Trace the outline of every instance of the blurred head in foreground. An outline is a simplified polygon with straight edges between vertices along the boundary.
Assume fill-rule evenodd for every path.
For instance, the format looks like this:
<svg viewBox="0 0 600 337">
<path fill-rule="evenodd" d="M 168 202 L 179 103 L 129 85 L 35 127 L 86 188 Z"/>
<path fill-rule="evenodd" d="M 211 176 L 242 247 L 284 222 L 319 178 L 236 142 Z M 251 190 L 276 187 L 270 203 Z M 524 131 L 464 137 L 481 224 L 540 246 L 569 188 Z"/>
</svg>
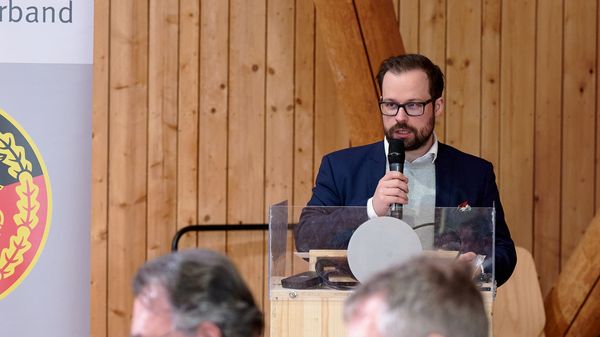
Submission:
<svg viewBox="0 0 600 337">
<path fill-rule="evenodd" d="M 263 327 L 263 315 L 257 307 L 250 291 L 233 265 L 226 257 L 208 250 L 186 250 L 159 257 L 149 261 L 139 269 L 133 284 L 135 297 L 131 329 L 131 337 L 252 337 L 261 335 Z"/>
<path fill-rule="evenodd" d="M 362 285 L 357 290 L 345 303 L 344 316 L 350 337 L 488 337 L 488 320 L 484 307 L 482 297 L 472 280 L 472 269 L 468 264 L 421 256 L 389 269 L 377 275 Z"/>
</svg>

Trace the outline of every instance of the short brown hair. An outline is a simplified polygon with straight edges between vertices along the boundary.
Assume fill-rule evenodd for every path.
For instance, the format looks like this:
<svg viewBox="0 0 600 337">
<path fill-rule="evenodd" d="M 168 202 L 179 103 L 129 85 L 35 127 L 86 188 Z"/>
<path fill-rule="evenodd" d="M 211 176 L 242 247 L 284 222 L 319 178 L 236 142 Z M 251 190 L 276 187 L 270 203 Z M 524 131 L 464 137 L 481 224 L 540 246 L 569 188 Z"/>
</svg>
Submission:
<svg viewBox="0 0 600 337">
<path fill-rule="evenodd" d="M 436 99 L 441 97 L 444 89 L 444 76 L 440 68 L 424 55 L 418 54 L 404 54 L 406 55 L 393 56 L 383 61 L 380 66 L 377 76 L 377 80 L 380 92 L 382 89 L 383 78 L 388 71 L 397 74 L 412 70 L 421 70 L 425 72 L 429 81 L 429 90 L 431 98 Z"/>
</svg>

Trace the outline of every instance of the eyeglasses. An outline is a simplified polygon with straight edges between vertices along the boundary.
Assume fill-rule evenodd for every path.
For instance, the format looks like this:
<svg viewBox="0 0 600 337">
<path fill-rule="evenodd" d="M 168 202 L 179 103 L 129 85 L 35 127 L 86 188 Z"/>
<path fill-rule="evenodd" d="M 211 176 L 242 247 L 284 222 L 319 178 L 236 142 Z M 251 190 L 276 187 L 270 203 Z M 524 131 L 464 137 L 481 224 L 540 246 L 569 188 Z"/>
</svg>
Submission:
<svg viewBox="0 0 600 337">
<path fill-rule="evenodd" d="M 402 104 L 397 103 L 392 101 L 388 101 L 380 100 L 379 103 L 380 109 L 382 114 L 388 116 L 396 116 L 401 108 L 404 108 L 405 113 L 409 116 L 415 117 L 423 115 L 425 106 L 431 102 L 435 101 L 435 99 L 431 98 L 426 101 L 413 101 Z"/>
</svg>

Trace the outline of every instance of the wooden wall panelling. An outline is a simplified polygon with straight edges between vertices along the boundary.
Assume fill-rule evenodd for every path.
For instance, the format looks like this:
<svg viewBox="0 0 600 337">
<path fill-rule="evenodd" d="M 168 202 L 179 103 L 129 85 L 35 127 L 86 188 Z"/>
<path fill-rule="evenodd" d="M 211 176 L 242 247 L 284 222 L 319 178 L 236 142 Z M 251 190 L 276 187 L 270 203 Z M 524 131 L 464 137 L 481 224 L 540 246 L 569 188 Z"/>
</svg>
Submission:
<svg viewBox="0 0 600 337">
<path fill-rule="evenodd" d="M 373 79 L 377 90 L 379 89 L 376 83 L 376 79 L 379 67 L 383 61 L 391 56 L 404 54 L 404 48 L 401 36 L 398 30 L 398 23 L 394 14 L 394 10 L 392 2 L 388 0 L 355 0 L 354 5 L 359 21 L 361 32 L 368 58 Z"/>
<path fill-rule="evenodd" d="M 540 284 L 543 296 L 547 295 L 550 289 L 556 281 L 560 270 L 561 183 L 562 95 L 562 53 L 556 50 L 562 50 L 563 32 L 563 0 L 552 0 L 537 8 L 536 78 L 535 111 L 535 151 L 534 218 L 534 248 L 533 253 L 540 278 Z"/>
<path fill-rule="evenodd" d="M 176 211 L 177 229 L 190 225 L 198 223 L 198 156 L 199 94 L 199 60 L 200 38 L 200 0 L 188 0 L 179 2 L 179 29 L 178 44 L 179 48 L 178 73 L 179 78 L 178 93 L 178 103 L 177 164 L 176 201 L 177 207 Z M 198 234 L 190 233 L 181 238 L 179 248 L 190 248 L 196 246 Z"/>
<path fill-rule="evenodd" d="M 227 169 L 229 148 L 233 145 L 236 156 L 244 143 L 243 139 L 250 130 L 238 129 L 230 130 L 236 132 L 233 143 L 229 142 L 228 116 L 229 84 L 229 76 L 236 81 L 241 72 L 229 72 L 229 45 L 231 38 L 229 27 L 230 22 L 229 1 L 212 0 L 201 1 L 200 52 L 199 124 L 198 165 L 198 222 L 202 224 L 219 224 L 232 223 L 233 220 L 227 217 L 228 179 Z M 198 237 L 198 246 L 222 252 L 226 252 L 226 232 L 199 232 Z M 243 110 L 244 98 L 243 89 L 236 90 L 238 104 L 236 113 L 244 115 L 243 119 L 254 113 L 252 104 L 248 106 L 248 111 Z M 244 207 L 250 203 L 236 198 L 234 203 L 229 207 Z M 238 182 L 246 176 L 246 172 L 242 170 L 234 173 L 239 176 Z M 250 167 L 259 163 L 247 163 Z M 235 188 L 246 187 L 245 183 Z M 240 201 L 244 205 L 235 205 Z M 259 194 L 261 189 L 254 191 Z M 241 121 L 235 121 L 239 126 Z"/>
<path fill-rule="evenodd" d="M 149 0 L 149 47 L 148 54 L 149 62 L 148 77 L 148 135 L 147 142 L 148 148 L 147 179 L 147 258 L 150 259 L 170 251 L 171 239 L 176 230 L 177 174 L 178 86 L 178 58 L 179 11 L 178 0 Z"/>
<path fill-rule="evenodd" d="M 596 27 L 597 5 L 595 1 L 564 1 L 564 20 L 563 105 L 562 192 L 561 263 L 563 267 L 596 211 L 593 196 L 595 191 L 594 178 L 595 129 L 595 93 L 596 51 L 586 45 L 597 40 L 596 30 L 589 27 Z M 590 196 L 585 199 L 581 196 Z"/>
<path fill-rule="evenodd" d="M 92 131 L 92 198 L 91 209 L 90 254 L 90 337 L 107 337 L 108 262 L 109 258 L 108 249 L 108 165 L 109 135 L 108 131 L 109 103 L 110 36 L 110 1 L 94 1 L 94 37 L 93 96 Z"/>
<path fill-rule="evenodd" d="M 499 174 L 501 183 L 500 192 L 506 215 L 506 219 L 516 244 L 532 251 L 533 182 L 534 102 L 535 36 L 535 0 L 523 0 L 519 1 L 502 1 L 501 76 L 501 145 Z"/>
<path fill-rule="evenodd" d="M 135 271 L 146 260 L 146 215 L 147 195 L 146 184 L 148 99 L 147 94 L 148 82 L 148 3 L 136 1 L 116 1 L 111 3 L 110 68 L 110 106 L 109 127 L 110 136 L 109 145 L 109 203 L 108 216 L 109 238 L 108 250 L 110 255 L 108 267 L 108 336 L 124 336 L 128 334 L 131 317 L 132 295 L 131 284 Z"/>
<path fill-rule="evenodd" d="M 373 117 L 379 115 L 379 110 L 377 102 L 377 93 L 372 81 L 371 73 L 368 64 L 368 59 L 365 51 L 358 21 L 353 4 L 347 1 L 315 0 L 318 20 L 317 24 L 325 45 L 330 66 L 334 76 L 334 81 L 339 94 L 338 107 L 343 110 L 350 129 L 350 142 L 352 146 L 362 145 L 379 140 L 383 137 L 380 119 Z M 364 85 L 364 83 L 371 83 L 371 85 Z"/>
<path fill-rule="evenodd" d="M 443 73 L 446 74 L 446 35 L 447 15 L 446 11 L 447 7 L 446 0 L 421 0 L 419 10 L 419 42 L 418 51 L 432 60 L 433 63 L 439 66 Z M 436 119 L 435 128 L 436 135 L 440 141 L 445 141 L 446 137 L 446 113 Z M 447 97 L 448 87 L 444 91 L 444 97 Z"/>
<path fill-rule="evenodd" d="M 230 0 L 230 7 L 229 117 L 228 124 L 228 169 L 227 218 L 229 223 L 260 223 L 264 222 L 264 195 L 265 131 L 265 83 L 266 7 L 263 1 Z M 256 299 L 261 303 L 263 296 L 264 259 L 265 233 L 252 231 L 250 232 L 232 232 L 228 233 L 227 251 L 245 278 Z"/>
<path fill-rule="evenodd" d="M 496 173 L 498 173 L 500 152 L 500 38 L 501 16 L 501 0 L 485 0 L 482 2 L 481 55 L 481 72 L 480 76 L 481 86 L 481 156 L 493 163 Z"/>
<path fill-rule="evenodd" d="M 284 33 L 273 17 L 267 27 L 266 11 L 283 4 L 272 1 L 230 2 L 216 0 L 179 1 L 179 11 L 156 1 L 100 1 L 95 2 L 95 18 L 91 258 L 91 337 L 127 336 L 131 306 L 131 277 L 146 258 L 163 251 L 174 230 L 161 226 L 175 218 L 177 227 L 193 223 L 251 223 L 265 221 L 265 207 L 276 190 L 285 190 L 297 206 L 307 202 L 322 155 L 349 146 L 350 130 L 342 103 L 349 97 L 347 92 L 337 93 L 323 43 L 323 33 L 315 29 L 315 14 L 312 1 L 296 0 L 294 34 L 293 63 L 287 63 L 286 89 L 276 85 L 279 71 L 269 75 L 265 62 L 291 54 L 275 55 L 272 37 Z M 481 134 L 479 139 L 465 140 L 459 147 L 479 147 L 481 155 L 494 163 L 510 228 L 517 243 L 533 251 L 545 295 L 600 202 L 600 167 L 588 153 L 600 157 L 600 139 L 595 133 L 600 124 L 597 111 L 600 104 L 597 46 L 600 42 L 597 2 L 552 0 L 542 6 L 540 1 L 526 0 L 509 1 L 485 0 L 473 3 L 438 0 L 392 0 L 406 50 L 426 54 L 448 74 L 463 73 L 468 81 L 480 81 L 480 106 Z M 267 241 L 262 233 L 222 233 L 201 234 L 198 245 L 229 253 L 250 283 L 259 303 L 263 299 Z M 287 186 L 265 184 L 265 172 L 277 176 L 282 163 L 271 164 L 275 159 L 267 159 L 266 148 L 277 128 L 290 129 L 289 115 L 281 121 L 266 116 L 272 101 L 282 98 L 292 84 L 294 104 L 291 144 L 293 165 Z M 467 70 L 446 69 L 446 55 L 457 57 L 474 54 L 472 49 L 459 50 L 460 38 L 480 34 L 480 73 L 466 75 Z M 440 139 L 459 131 L 472 119 L 463 119 L 453 127 L 439 120 L 435 128 Z M 481 26 L 473 28 L 473 15 L 458 9 L 481 5 Z M 163 22 L 174 14 L 179 15 L 178 36 L 174 36 L 174 25 Z M 186 248 L 197 244 L 194 234 L 180 242 Z M 171 164 L 153 165 L 175 159 L 177 171 Z M 178 136 L 173 136 L 173 124 L 178 124 Z M 162 38 L 169 47 L 158 48 Z M 379 116 L 373 120 L 380 132 Z M 176 141 L 176 159 L 172 147 Z M 457 87 L 453 82 L 448 92 Z M 299 262 L 294 270 L 302 270 Z"/>
<path fill-rule="evenodd" d="M 419 36 L 420 0 L 399 0 L 398 12 L 399 12 L 398 18 L 400 31 L 404 47 L 406 53 L 415 53 L 419 52 Z"/>
<path fill-rule="evenodd" d="M 480 147 L 481 107 L 480 86 L 481 60 L 481 2 L 467 1 L 457 1 L 448 6 L 447 41 L 447 56 L 446 77 L 448 90 L 446 94 L 446 142 L 461 149 L 461 150 L 478 156 Z"/>
<path fill-rule="evenodd" d="M 336 92 L 332 71 L 329 65 L 321 32 L 317 29 L 316 33 L 315 54 L 315 98 L 314 153 L 314 176 L 312 181 L 313 183 L 321 162 L 322 156 L 330 152 L 344 148 L 349 147 L 349 127 L 345 117 L 345 113 L 339 102 L 345 98 L 346 94 Z"/>
</svg>

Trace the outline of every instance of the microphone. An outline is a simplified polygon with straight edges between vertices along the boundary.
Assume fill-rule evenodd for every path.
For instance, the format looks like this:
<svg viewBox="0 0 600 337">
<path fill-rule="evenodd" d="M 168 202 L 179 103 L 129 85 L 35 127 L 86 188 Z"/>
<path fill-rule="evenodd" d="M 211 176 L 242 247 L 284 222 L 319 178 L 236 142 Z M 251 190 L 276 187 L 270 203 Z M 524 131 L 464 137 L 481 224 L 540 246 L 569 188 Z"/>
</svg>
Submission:
<svg viewBox="0 0 600 337">
<path fill-rule="evenodd" d="M 389 146 L 388 154 L 389 170 L 403 173 L 405 158 L 405 153 L 404 144 L 403 140 L 399 139 L 389 139 Z M 390 205 L 390 215 L 395 218 L 402 219 L 402 204 L 393 203 L 395 204 Z"/>
</svg>

